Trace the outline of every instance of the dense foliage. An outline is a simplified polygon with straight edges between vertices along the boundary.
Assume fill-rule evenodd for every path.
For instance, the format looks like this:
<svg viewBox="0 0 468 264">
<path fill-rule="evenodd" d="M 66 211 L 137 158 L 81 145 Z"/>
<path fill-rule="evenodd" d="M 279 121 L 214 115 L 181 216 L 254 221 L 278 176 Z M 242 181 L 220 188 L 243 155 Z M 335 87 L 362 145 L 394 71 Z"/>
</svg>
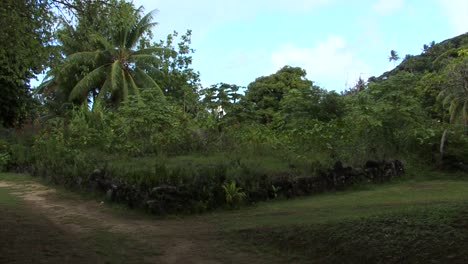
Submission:
<svg viewBox="0 0 468 264">
<path fill-rule="evenodd" d="M 176 31 L 159 42 L 152 41 L 153 12 L 144 14 L 142 9 L 122 0 L 95 1 L 3 1 L 1 13 L 12 17 L 1 37 L 20 42 L 2 41 L 1 60 L 13 60 L 2 63 L 0 80 L 2 86 L 1 109 L 3 126 L 16 128 L 4 131 L 0 144 L 0 168 L 26 170 L 65 185 L 83 188 L 102 188 L 111 199 L 127 202 L 132 205 L 136 199 L 155 211 L 199 211 L 222 206 L 235 207 L 244 202 L 251 202 L 296 194 L 312 193 L 341 186 L 336 183 L 328 185 L 331 175 L 324 172 L 338 161 L 357 167 L 371 160 L 401 159 L 410 162 L 416 160 L 443 169 L 466 169 L 468 153 L 468 33 L 439 44 L 424 45 L 422 54 L 417 56 L 407 55 L 395 69 L 380 76 L 358 81 L 355 87 L 340 94 L 320 87 L 306 77 L 305 69 L 287 66 L 270 75 L 257 78 L 245 88 L 234 84 L 221 83 L 202 88 L 198 73 L 192 67 L 191 30 L 180 36 Z M 48 76 L 33 98 L 29 90 L 29 79 L 48 67 Z M 351 177 L 346 186 L 370 176 L 368 170 Z M 52 25 L 56 27 L 53 53 L 50 46 Z M 59 16 L 52 12 L 60 7 L 68 16 Z M 392 50 L 389 61 L 400 60 L 398 54 Z M 5 12 L 11 8 L 18 12 Z M 101 181 L 100 187 L 92 186 Z"/>
<path fill-rule="evenodd" d="M 11 127 L 25 121 L 27 118 L 31 118 L 31 110 L 35 107 L 34 102 L 31 97 L 30 84 L 30 79 L 43 70 L 51 55 L 53 49 L 50 43 L 52 36 L 53 17 L 45 1 L 37 0 L 27 0 L 23 1 L 11 0 L 5 0 L 0 3 L 0 23 L 2 27 L 0 34 L 0 85 L 2 93 L 0 97 L 0 126 Z"/>
</svg>

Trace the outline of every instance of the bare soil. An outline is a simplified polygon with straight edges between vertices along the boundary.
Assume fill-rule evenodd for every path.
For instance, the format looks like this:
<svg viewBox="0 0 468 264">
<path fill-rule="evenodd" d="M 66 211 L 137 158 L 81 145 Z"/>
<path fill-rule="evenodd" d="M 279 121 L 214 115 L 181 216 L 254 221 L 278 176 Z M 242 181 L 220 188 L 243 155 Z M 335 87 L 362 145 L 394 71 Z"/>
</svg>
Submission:
<svg viewBox="0 0 468 264">
<path fill-rule="evenodd" d="M 21 183 L 0 181 L 0 188 L 6 188 L 12 194 L 23 201 L 17 205 L 0 205 L 0 263 L 193 263 L 271 263 L 280 262 L 278 258 L 268 257 L 252 252 L 244 252 L 230 245 L 217 226 L 205 216 L 185 217 L 181 219 L 155 219 L 141 215 L 120 213 L 106 206 L 102 201 L 82 199 L 73 199 L 64 197 L 53 188 L 35 182 Z"/>
</svg>

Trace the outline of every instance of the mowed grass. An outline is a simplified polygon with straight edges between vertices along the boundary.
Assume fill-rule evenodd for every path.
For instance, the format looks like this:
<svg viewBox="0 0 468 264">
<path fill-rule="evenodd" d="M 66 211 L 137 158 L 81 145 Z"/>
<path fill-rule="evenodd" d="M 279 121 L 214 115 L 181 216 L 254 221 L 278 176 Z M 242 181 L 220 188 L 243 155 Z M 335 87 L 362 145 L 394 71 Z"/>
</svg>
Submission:
<svg viewBox="0 0 468 264">
<path fill-rule="evenodd" d="M 27 174 L 9 173 L 0 173 L 0 181 L 11 182 L 19 182 L 17 183 L 24 182 L 29 182 L 34 179 L 38 179 L 37 178 L 33 178 L 29 175 Z"/>
<path fill-rule="evenodd" d="M 21 200 L 16 196 L 12 194 L 12 190 L 6 186 L 2 187 L 2 183 L 0 182 L 0 206 L 5 206 L 14 207 L 18 206 L 21 202 Z M 31 181 L 31 176 L 25 174 L 5 173 L 0 173 L 0 181 L 3 181 L 7 184 L 13 182 L 26 182 Z"/>
<path fill-rule="evenodd" d="M 433 206 L 437 204 L 441 205 L 468 201 L 468 181 L 452 180 L 436 180 L 432 181 L 404 181 L 380 185 L 368 185 L 357 190 L 351 190 L 343 192 L 335 192 L 288 200 L 265 202 L 253 207 L 237 211 L 213 215 L 214 219 L 227 230 L 243 229 L 257 227 L 269 227 L 289 225 L 329 223 L 355 219 L 382 214 L 403 212 L 421 208 Z"/>
<path fill-rule="evenodd" d="M 0 205 L 5 206 L 14 206 L 18 204 L 19 203 L 19 199 L 15 196 L 10 193 L 10 190 L 4 188 L 0 188 Z"/>
<path fill-rule="evenodd" d="M 231 239 L 233 247 L 239 247 L 249 251 L 261 252 L 289 258 L 293 263 L 468 263 L 468 181 L 462 180 L 464 175 L 446 175 L 446 180 L 436 176 L 434 181 L 424 177 L 413 179 L 406 179 L 381 185 L 365 185 L 343 192 L 336 192 L 289 200 L 273 201 L 259 204 L 255 207 L 226 213 L 213 213 L 212 220 L 219 224 L 225 235 Z"/>
</svg>

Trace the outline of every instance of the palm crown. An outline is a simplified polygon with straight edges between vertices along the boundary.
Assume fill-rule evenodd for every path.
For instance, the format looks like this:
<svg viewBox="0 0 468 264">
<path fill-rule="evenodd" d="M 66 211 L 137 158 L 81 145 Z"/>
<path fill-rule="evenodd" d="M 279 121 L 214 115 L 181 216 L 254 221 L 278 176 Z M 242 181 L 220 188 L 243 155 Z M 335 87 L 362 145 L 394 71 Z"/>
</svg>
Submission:
<svg viewBox="0 0 468 264">
<path fill-rule="evenodd" d="M 461 116 L 463 123 L 468 127 L 468 50 L 466 49 L 459 52 L 461 58 L 453 62 L 449 67 L 446 74 L 449 81 L 446 86 L 441 92 L 439 96 L 443 98 L 443 103 L 449 106 L 450 119 L 451 123 Z"/>
<path fill-rule="evenodd" d="M 69 91 L 66 87 L 68 100 L 81 103 L 86 102 L 89 97 L 94 94 L 94 100 L 108 100 L 115 104 L 127 100 L 129 95 L 134 95 L 139 96 L 139 90 L 146 88 L 154 88 L 158 90 L 160 95 L 164 95 L 155 80 L 150 76 L 146 72 L 159 64 L 159 58 L 155 54 L 163 48 L 147 48 L 136 50 L 135 49 L 140 40 L 149 29 L 156 25 L 152 20 L 153 11 L 143 17 L 132 25 L 123 29 L 109 39 L 95 33 L 91 38 L 96 42 L 98 49 L 94 51 L 86 51 L 74 53 L 66 58 L 62 67 L 54 77 L 43 83 L 43 88 L 60 86 L 60 75 L 77 76 L 76 69 L 87 68 L 88 72 L 79 79 Z"/>
</svg>

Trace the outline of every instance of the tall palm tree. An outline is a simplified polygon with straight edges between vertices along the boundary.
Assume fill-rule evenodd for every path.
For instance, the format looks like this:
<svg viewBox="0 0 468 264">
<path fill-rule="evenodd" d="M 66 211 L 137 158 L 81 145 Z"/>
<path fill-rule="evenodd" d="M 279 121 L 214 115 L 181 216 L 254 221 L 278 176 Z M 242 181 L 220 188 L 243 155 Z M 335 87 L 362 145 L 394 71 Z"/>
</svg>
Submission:
<svg viewBox="0 0 468 264">
<path fill-rule="evenodd" d="M 468 50 L 462 50 L 459 53 L 461 58 L 448 65 L 446 72 L 446 77 L 448 82 L 445 88 L 440 92 L 439 97 L 443 99 L 443 104 L 447 106 L 449 111 L 451 123 L 456 122 L 460 117 L 465 127 L 465 133 L 468 132 L 467 127 L 468 129 Z M 447 129 L 445 129 L 442 136 L 440 146 L 440 156 L 442 161 L 444 153 L 444 149 L 447 133 Z"/>
<path fill-rule="evenodd" d="M 398 61 L 399 59 L 400 61 L 400 58 L 398 54 L 395 50 L 391 50 L 389 58 L 389 62 L 394 61 L 394 63 Z"/>
<path fill-rule="evenodd" d="M 146 88 L 154 88 L 158 90 L 160 95 L 164 95 L 155 80 L 145 72 L 159 63 L 159 59 L 155 54 L 163 48 L 148 48 L 137 50 L 135 49 L 140 40 L 149 29 L 157 24 L 151 20 L 155 11 L 152 11 L 127 28 L 123 29 L 109 39 L 97 34 L 90 36 L 100 49 L 93 51 L 76 52 L 65 59 L 63 64 L 56 74 L 43 83 L 41 90 L 45 90 L 49 87 L 60 87 L 60 82 L 71 76 L 80 76 L 78 81 L 75 82 L 71 90 L 61 87 L 66 90 L 66 96 L 69 101 L 80 103 L 84 103 L 91 97 L 95 100 L 105 100 L 115 104 L 126 101 L 129 95 L 134 95 L 139 96 L 139 90 Z M 87 73 L 81 76 L 76 70 L 82 71 L 83 67 L 88 69 Z"/>
<path fill-rule="evenodd" d="M 448 82 L 446 86 L 439 95 L 443 100 L 444 105 L 447 105 L 450 115 L 450 122 L 454 122 L 460 117 L 466 127 L 468 124 L 468 56 L 467 56 L 449 65 L 446 74 Z"/>
</svg>

